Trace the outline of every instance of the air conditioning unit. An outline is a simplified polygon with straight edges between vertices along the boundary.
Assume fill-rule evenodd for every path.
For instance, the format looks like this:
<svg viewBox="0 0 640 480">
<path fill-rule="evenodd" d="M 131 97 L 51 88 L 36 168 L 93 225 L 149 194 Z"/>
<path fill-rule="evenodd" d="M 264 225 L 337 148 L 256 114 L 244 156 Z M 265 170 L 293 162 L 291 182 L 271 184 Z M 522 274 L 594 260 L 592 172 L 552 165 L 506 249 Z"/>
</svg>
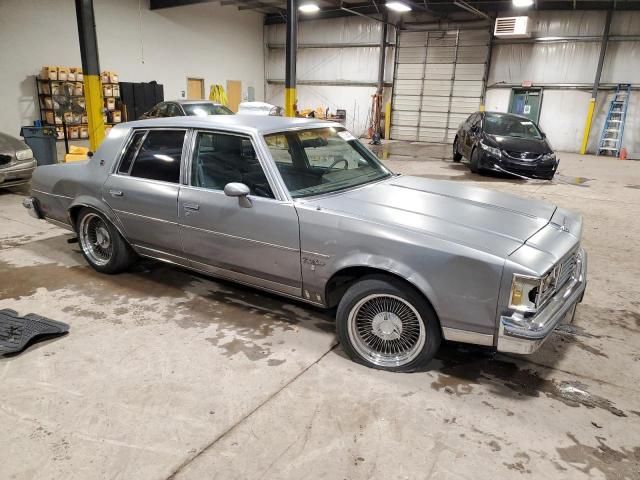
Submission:
<svg viewBox="0 0 640 480">
<path fill-rule="evenodd" d="M 525 16 L 520 16 L 516 17 L 504 17 L 496 19 L 494 31 L 494 36 L 500 38 L 526 38 L 531 37 L 529 17 Z"/>
</svg>

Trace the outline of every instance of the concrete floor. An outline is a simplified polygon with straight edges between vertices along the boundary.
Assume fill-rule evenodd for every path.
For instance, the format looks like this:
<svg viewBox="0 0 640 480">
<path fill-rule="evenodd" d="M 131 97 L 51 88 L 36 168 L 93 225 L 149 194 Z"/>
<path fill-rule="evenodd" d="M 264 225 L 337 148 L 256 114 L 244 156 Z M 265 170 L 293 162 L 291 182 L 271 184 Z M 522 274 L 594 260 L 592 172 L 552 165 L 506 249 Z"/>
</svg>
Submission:
<svg viewBox="0 0 640 480">
<path fill-rule="evenodd" d="M 640 223 L 640 163 L 563 153 L 559 174 L 553 183 L 477 176 L 449 160 L 449 146 L 392 143 L 378 150 L 392 169 L 407 174 L 459 181 L 554 202 L 584 214 L 584 244 L 590 254 L 590 283 L 573 325 L 556 332 L 537 354 L 529 357 L 499 355 L 462 345 L 445 345 L 427 372 L 390 375 L 351 363 L 336 344 L 333 320 L 327 313 L 253 290 L 210 279 L 158 263 L 142 262 L 130 274 L 103 276 L 88 268 L 67 232 L 29 217 L 20 205 L 24 190 L 0 192 L 0 307 L 42 314 L 71 324 L 69 335 L 34 345 L 20 355 L 0 359 L 0 479 L 233 479 L 238 478 L 417 479 L 640 479 L 640 287 L 638 283 Z"/>
</svg>

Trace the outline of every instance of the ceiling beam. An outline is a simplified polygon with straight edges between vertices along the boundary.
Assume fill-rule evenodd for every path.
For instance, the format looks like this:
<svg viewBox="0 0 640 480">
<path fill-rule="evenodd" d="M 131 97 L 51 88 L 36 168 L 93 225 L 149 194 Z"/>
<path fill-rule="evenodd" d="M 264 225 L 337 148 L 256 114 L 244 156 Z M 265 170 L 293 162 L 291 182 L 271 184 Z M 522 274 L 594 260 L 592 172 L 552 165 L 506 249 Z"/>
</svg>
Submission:
<svg viewBox="0 0 640 480">
<path fill-rule="evenodd" d="M 155 10 L 159 9 L 176 7 L 193 4 L 204 3 L 209 3 L 216 0 L 150 0 L 150 10 Z"/>
</svg>

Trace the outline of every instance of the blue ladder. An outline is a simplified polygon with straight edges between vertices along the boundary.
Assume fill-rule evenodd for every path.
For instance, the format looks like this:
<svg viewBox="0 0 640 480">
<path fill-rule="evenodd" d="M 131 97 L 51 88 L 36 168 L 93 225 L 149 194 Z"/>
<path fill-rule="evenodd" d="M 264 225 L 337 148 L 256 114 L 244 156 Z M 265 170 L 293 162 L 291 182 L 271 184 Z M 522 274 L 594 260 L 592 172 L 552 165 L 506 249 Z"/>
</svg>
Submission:
<svg viewBox="0 0 640 480">
<path fill-rule="evenodd" d="M 618 158 L 622 146 L 622 142 L 626 117 L 631 91 L 631 84 L 618 84 L 616 90 L 614 97 L 610 104 L 610 106 L 600 139 L 597 155 L 604 154 L 610 154 Z"/>
</svg>

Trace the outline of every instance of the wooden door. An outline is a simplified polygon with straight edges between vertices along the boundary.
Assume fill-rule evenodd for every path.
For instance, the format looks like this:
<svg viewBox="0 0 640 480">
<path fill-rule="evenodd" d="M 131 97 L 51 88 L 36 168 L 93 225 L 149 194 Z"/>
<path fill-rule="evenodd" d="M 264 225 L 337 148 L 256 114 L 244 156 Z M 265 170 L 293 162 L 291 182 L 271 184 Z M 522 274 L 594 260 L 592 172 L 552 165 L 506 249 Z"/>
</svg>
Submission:
<svg viewBox="0 0 640 480">
<path fill-rule="evenodd" d="M 227 92 L 228 106 L 233 112 L 237 112 L 240 104 L 242 100 L 242 86 L 241 81 L 229 80 L 227 82 Z"/>
<path fill-rule="evenodd" d="M 187 100 L 197 100 L 204 99 L 204 80 L 195 78 L 187 78 Z"/>
</svg>

